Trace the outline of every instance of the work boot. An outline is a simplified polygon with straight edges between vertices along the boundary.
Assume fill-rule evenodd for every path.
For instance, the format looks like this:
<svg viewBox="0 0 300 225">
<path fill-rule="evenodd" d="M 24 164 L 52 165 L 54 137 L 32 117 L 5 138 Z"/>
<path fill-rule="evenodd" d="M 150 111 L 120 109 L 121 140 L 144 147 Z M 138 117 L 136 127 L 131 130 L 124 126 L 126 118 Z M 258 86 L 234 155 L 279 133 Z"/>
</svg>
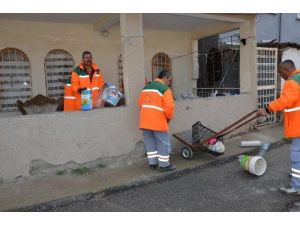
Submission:
<svg viewBox="0 0 300 225">
<path fill-rule="evenodd" d="M 296 190 L 292 187 L 289 185 L 288 186 L 282 187 L 279 188 L 279 191 L 286 194 L 293 195 L 300 195 L 300 191 Z"/>
<path fill-rule="evenodd" d="M 152 170 L 156 170 L 158 166 L 159 165 L 149 165 L 149 166 Z"/>
<path fill-rule="evenodd" d="M 159 167 L 159 171 L 161 172 L 165 172 L 172 171 L 176 169 L 176 166 L 175 166 L 171 164 L 169 166 L 165 167 Z"/>
</svg>

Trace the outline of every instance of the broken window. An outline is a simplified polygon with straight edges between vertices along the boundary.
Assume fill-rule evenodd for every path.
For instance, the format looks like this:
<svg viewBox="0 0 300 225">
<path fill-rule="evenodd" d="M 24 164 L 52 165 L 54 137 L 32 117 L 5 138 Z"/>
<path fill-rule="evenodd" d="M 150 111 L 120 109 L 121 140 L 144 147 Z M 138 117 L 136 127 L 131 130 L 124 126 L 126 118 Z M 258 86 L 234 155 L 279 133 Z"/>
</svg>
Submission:
<svg viewBox="0 0 300 225">
<path fill-rule="evenodd" d="M 71 73 L 74 67 L 74 61 L 72 55 L 67 52 L 67 51 L 59 49 L 55 49 L 55 50 L 50 51 L 46 57 L 45 62 L 46 83 L 47 91 L 47 96 L 51 98 L 57 99 L 64 96 L 64 87 L 66 83 L 67 79 L 71 78 Z"/>
<path fill-rule="evenodd" d="M 197 82 L 197 92 L 196 92 L 199 97 L 219 96 L 239 94 L 240 82 L 240 60 L 239 45 L 240 39 L 239 30 L 235 30 L 229 32 L 223 33 L 208 37 L 198 40 L 198 52 L 199 74 L 199 78 Z"/>
<path fill-rule="evenodd" d="M 7 48 L 0 51 L 0 111 L 7 112 L 16 111 L 16 101 L 19 100 L 26 101 L 32 97 L 32 93 L 31 68 L 29 59 L 25 53 L 17 49 L 13 48 Z"/>
</svg>

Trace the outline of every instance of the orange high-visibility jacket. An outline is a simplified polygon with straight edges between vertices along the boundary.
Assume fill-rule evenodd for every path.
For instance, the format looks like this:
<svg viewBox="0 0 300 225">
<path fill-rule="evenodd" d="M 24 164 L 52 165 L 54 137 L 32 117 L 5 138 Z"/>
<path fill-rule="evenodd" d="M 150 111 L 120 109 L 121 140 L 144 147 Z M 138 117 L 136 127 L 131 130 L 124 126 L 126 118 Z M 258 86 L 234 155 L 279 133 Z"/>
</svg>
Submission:
<svg viewBox="0 0 300 225">
<path fill-rule="evenodd" d="M 152 82 L 146 85 L 140 95 L 138 104 L 140 108 L 140 120 L 139 125 L 141 129 L 145 129 L 157 131 L 169 131 L 168 121 L 172 119 L 174 115 L 174 111 L 175 105 L 171 89 L 160 79 L 157 78 Z"/>
<path fill-rule="evenodd" d="M 65 85 L 64 90 L 64 111 L 71 111 L 76 110 L 76 98 L 71 86 L 70 81 Z"/>
<path fill-rule="evenodd" d="M 286 137 L 291 138 L 300 137 L 300 70 L 297 70 L 291 74 L 288 79 L 284 84 L 283 89 L 279 98 L 269 104 L 267 109 L 271 112 L 284 111 L 284 133 Z"/>
<path fill-rule="evenodd" d="M 97 98 L 101 92 L 104 85 L 104 79 L 97 65 L 96 64 L 92 64 L 93 70 L 95 70 L 91 82 L 89 75 L 85 69 L 84 68 L 83 64 L 82 63 L 72 72 L 71 79 L 71 83 L 72 89 L 75 94 L 76 100 L 76 109 L 79 110 L 81 109 L 81 95 L 78 91 L 79 88 L 86 88 L 92 92 L 93 107 L 95 106 Z"/>
</svg>

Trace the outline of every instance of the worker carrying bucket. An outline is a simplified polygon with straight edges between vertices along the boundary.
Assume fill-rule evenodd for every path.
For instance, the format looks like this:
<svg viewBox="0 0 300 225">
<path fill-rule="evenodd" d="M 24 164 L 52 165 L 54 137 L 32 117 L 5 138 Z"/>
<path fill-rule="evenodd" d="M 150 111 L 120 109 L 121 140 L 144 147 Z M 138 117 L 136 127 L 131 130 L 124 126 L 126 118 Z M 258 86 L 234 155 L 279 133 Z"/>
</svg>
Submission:
<svg viewBox="0 0 300 225">
<path fill-rule="evenodd" d="M 104 79 L 102 73 L 97 65 L 93 61 L 92 53 L 88 51 L 84 51 L 82 54 L 82 61 L 79 66 L 76 67 L 71 76 L 71 85 L 72 95 L 69 94 L 66 99 L 75 99 L 70 106 L 65 108 L 65 111 L 78 110 L 90 110 L 96 107 L 97 101 L 98 96 L 102 93 L 104 86 Z"/>
<path fill-rule="evenodd" d="M 295 63 L 291 60 L 285 60 L 280 64 L 279 71 L 281 76 L 285 81 L 281 94 L 279 98 L 269 103 L 267 107 L 258 111 L 258 116 L 265 116 L 269 113 L 281 111 L 284 111 L 284 129 L 285 137 L 292 138 L 292 144 L 290 150 L 291 171 L 292 177 L 290 184 L 285 187 L 281 187 L 279 190 L 287 194 L 300 194 L 300 125 L 299 127 L 300 121 L 300 70 L 296 70 Z"/>
</svg>

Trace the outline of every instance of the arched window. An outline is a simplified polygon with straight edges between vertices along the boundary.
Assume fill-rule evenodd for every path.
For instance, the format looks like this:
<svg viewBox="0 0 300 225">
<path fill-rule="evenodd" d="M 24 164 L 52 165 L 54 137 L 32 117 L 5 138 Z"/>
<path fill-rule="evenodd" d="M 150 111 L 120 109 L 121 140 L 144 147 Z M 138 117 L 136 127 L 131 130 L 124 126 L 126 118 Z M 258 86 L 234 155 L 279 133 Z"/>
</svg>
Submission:
<svg viewBox="0 0 300 225">
<path fill-rule="evenodd" d="M 13 48 L 6 48 L 0 51 L 0 111 L 7 112 L 16 110 L 16 101 L 19 100 L 26 101 L 32 97 L 32 93 L 31 68 L 29 59 L 25 53 L 17 49 Z"/>
<path fill-rule="evenodd" d="M 171 60 L 169 56 L 167 54 L 160 52 L 161 53 L 157 53 L 152 59 L 152 80 L 154 80 L 162 70 L 166 70 L 170 72 L 171 72 Z"/>
<path fill-rule="evenodd" d="M 64 96 L 64 87 L 66 82 L 68 78 L 70 78 L 74 65 L 74 61 L 72 55 L 67 52 L 67 51 L 59 49 L 54 49 L 56 50 L 51 50 L 46 56 L 44 65 L 45 65 L 46 80 L 47 96 L 53 98 L 57 99 Z"/>
<path fill-rule="evenodd" d="M 124 86 L 123 71 L 123 65 L 122 58 L 122 54 L 121 54 L 118 59 L 118 79 L 119 87 L 119 91 L 124 94 Z"/>
</svg>

